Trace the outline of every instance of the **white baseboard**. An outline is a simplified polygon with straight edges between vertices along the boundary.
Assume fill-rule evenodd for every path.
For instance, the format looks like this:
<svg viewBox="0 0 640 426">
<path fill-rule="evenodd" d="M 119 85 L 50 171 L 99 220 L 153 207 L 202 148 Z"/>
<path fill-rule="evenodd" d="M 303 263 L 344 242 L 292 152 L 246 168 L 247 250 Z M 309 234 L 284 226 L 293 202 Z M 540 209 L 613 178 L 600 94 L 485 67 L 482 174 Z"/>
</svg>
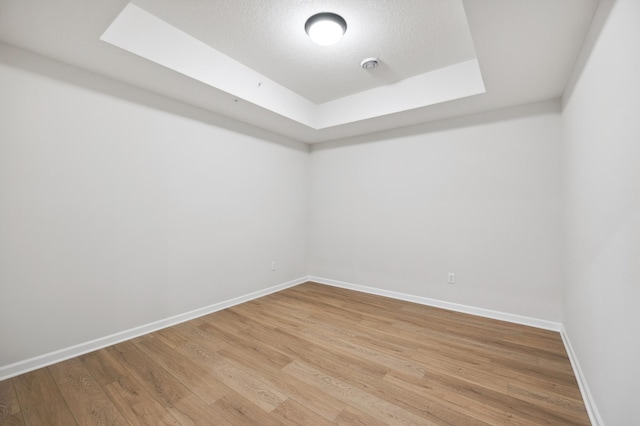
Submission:
<svg viewBox="0 0 640 426">
<path fill-rule="evenodd" d="M 504 321 L 554 331 L 560 332 L 562 325 L 561 323 L 492 310 L 449 302 L 387 290 L 355 284 L 313 276 L 309 276 L 307 280 L 323 284 L 373 294 L 416 303 L 445 309 Z"/>
<path fill-rule="evenodd" d="M 584 401 L 587 412 L 592 425 L 597 426 L 603 426 L 604 424 L 588 386 L 586 379 L 583 373 L 564 326 L 562 326 L 560 333 L 570 361 L 575 376 Z"/>
<path fill-rule="evenodd" d="M 309 277 L 303 277 L 291 281 L 224 301 L 191 311 L 130 329 L 42 355 L 0 367 L 0 381 L 44 367 L 81 355 L 128 340 L 146 334 L 187 321 L 242 303 L 306 282 Z"/>
<path fill-rule="evenodd" d="M 605 425 L 599 413 L 565 329 L 560 323 L 454 303 L 382 289 L 313 276 L 306 276 L 281 284 L 191 311 L 80 344 L 0 367 L 0 381 L 109 346 L 146 334 L 209 314 L 242 303 L 310 281 L 351 290 L 382 296 L 479 316 L 560 332 L 586 407 L 591 423 L 596 426 Z"/>
</svg>

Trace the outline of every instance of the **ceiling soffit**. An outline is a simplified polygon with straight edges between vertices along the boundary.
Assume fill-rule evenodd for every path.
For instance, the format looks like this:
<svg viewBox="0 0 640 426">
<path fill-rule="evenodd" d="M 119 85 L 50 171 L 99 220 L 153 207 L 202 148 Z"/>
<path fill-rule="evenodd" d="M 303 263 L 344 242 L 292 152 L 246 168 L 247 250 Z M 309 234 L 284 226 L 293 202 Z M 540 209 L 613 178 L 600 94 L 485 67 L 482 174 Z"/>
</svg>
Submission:
<svg viewBox="0 0 640 426">
<path fill-rule="evenodd" d="M 127 5 L 103 34 L 101 40 L 232 95 L 231 102 L 249 102 L 314 129 L 323 129 L 404 111 L 484 93 L 485 88 L 461 1 L 436 2 L 432 1 L 417 1 L 424 16 L 416 13 L 415 7 L 399 7 L 389 21 L 401 27 L 404 34 L 393 43 L 383 41 L 394 37 L 366 36 L 365 29 L 377 15 L 362 14 L 364 18 L 359 18 L 354 8 L 339 12 L 345 15 L 349 26 L 343 40 L 331 47 L 317 46 L 310 41 L 304 31 L 304 21 L 315 12 L 310 6 L 279 9 L 290 11 L 283 17 L 269 16 L 268 8 L 258 6 L 259 0 L 245 0 L 231 8 L 229 1 L 209 2 L 194 0 L 188 2 L 170 2 L 166 0 L 138 0 Z M 381 39 L 380 55 L 372 47 L 361 51 L 380 58 L 382 65 L 374 71 L 359 69 L 359 57 L 346 58 L 359 52 L 355 46 L 371 44 L 368 38 Z M 439 16 L 443 20 L 430 31 L 424 29 L 424 24 Z M 413 45 L 412 49 L 393 49 L 394 45 Z M 248 18 L 232 17 L 244 11 L 250 12 Z M 207 17 L 214 17 L 208 26 L 204 25 Z M 253 15 L 265 11 L 261 19 Z M 216 11 L 209 10 L 215 2 Z M 421 26 L 412 30 L 410 25 Z"/>
</svg>

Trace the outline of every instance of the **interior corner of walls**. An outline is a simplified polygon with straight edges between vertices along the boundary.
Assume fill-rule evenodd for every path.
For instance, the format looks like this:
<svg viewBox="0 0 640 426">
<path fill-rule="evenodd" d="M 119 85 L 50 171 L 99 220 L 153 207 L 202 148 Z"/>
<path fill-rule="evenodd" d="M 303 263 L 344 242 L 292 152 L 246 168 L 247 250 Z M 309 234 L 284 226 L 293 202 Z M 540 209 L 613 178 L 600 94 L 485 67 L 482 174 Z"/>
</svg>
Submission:
<svg viewBox="0 0 640 426">
<path fill-rule="evenodd" d="M 590 27 L 581 49 L 577 57 L 561 98 L 563 109 L 570 100 L 584 68 L 589 60 L 590 56 L 611 11 L 617 0 L 598 0 L 598 5 L 591 20 Z"/>
<path fill-rule="evenodd" d="M 561 327 L 560 333 L 575 376 L 591 423 L 595 426 L 604 426 L 604 422 L 600 415 L 593 397 L 590 390 L 585 376 L 582 370 L 576 354 L 573 348 L 569 336 L 563 324 Z"/>
</svg>

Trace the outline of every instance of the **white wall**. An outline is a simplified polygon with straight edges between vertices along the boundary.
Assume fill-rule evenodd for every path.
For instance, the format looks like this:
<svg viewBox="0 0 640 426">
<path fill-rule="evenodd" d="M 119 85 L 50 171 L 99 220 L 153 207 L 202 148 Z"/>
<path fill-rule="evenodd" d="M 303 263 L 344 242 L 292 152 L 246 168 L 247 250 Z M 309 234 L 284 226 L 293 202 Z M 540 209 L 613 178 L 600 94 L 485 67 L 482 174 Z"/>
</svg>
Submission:
<svg viewBox="0 0 640 426">
<path fill-rule="evenodd" d="M 314 145 L 312 149 L 311 195 L 310 274 L 319 277 L 553 321 L 561 320 L 562 275 L 560 106 L 558 102 L 548 102 L 384 133 L 358 139 Z M 455 272 L 457 284 L 447 285 L 447 272 Z"/>
<path fill-rule="evenodd" d="M 305 276 L 307 272 L 308 184 L 308 147 L 115 82 L 6 46 L 0 46 L 0 366 L 108 335 Z M 272 259 L 278 262 L 277 272 L 270 271 Z"/>
<path fill-rule="evenodd" d="M 618 0 L 613 6 L 584 66 L 576 70 L 576 83 L 565 100 L 563 115 L 563 137 L 565 145 L 566 221 L 566 285 L 564 311 L 564 325 L 601 416 L 607 425 L 627 425 L 640 420 L 640 144 L 640 3 L 636 0 Z M 602 1 L 601 10 L 611 8 L 611 1 Z"/>
</svg>

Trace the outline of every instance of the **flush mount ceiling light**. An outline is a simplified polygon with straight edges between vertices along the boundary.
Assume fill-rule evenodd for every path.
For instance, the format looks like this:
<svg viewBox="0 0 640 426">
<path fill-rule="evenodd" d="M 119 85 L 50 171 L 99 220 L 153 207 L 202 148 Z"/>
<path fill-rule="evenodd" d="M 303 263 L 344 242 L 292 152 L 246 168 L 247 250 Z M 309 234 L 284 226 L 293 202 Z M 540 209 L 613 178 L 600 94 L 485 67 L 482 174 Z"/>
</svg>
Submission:
<svg viewBox="0 0 640 426">
<path fill-rule="evenodd" d="M 324 12 L 312 16 L 305 22 L 305 31 L 315 43 L 324 46 L 328 46 L 337 43 L 346 31 L 347 27 L 346 21 L 340 16 L 334 13 Z"/>
</svg>

